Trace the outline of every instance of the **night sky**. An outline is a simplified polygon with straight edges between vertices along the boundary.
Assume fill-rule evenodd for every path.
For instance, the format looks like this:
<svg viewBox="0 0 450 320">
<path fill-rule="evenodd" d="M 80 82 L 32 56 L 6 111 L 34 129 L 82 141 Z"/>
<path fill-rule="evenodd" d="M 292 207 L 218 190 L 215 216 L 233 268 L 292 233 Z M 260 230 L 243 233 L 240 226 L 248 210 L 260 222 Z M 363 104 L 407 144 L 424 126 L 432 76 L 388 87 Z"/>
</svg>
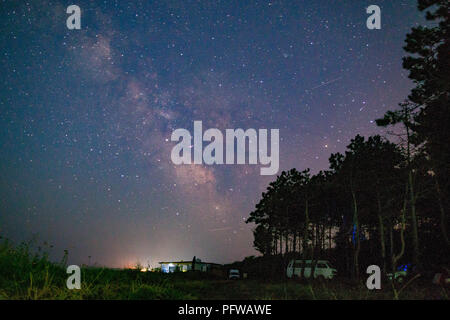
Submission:
<svg viewBox="0 0 450 320">
<path fill-rule="evenodd" d="M 356 134 L 369 135 L 383 132 L 373 121 L 405 99 L 412 85 L 401 65 L 404 39 L 412 27 L 423 21 L 414 0 L 402 1 L 363 0 L 219 1 L 78 1 L 0 1 L 0 234 L 15 241 L 35 239 L 37 245 L 48 242 L 53 259 L 59 259 L 67 248 L 71 264 L 94 263 L 115 267 L 131 266 L 137 262 L 155 267 L 158 261 L 200 258 L 205 261 L 229 263 L 254 254 L 252 227 L 244 222 L 268 184 L 276 176 L 260 176 L 260 165 L 174 165 L 170 159 L 171 150 L 176 143 L 169 140 L 172 132 L 179 127 L 193 131 L 193 120 L 202 120 L 204 128 L 255 128 L 280 129 L 280 170 L 311 168 L 312 172 L 327 168 L 330 153 L 342 152 Z M 381 6 L 382 30 L 368 30 L 366 8 L 372 4 Z M 81 7 L 81 30 L 68 30 L 66 8 L 73 3 Z"/>
</svg>

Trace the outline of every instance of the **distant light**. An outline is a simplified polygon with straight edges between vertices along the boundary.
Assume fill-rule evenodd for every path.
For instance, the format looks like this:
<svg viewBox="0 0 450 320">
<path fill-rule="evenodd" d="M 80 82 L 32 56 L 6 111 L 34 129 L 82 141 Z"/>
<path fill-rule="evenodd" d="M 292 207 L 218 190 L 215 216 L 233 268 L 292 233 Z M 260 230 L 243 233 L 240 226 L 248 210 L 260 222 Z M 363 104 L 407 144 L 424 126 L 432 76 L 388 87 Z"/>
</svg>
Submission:
<svg viewBox="0 0 450 320">
<path fill-rule="evenodd" d="M 139 270 L 142 272 L 146 272 L 149 270 L 147 268 L 143 268 Z"/>
</svg>

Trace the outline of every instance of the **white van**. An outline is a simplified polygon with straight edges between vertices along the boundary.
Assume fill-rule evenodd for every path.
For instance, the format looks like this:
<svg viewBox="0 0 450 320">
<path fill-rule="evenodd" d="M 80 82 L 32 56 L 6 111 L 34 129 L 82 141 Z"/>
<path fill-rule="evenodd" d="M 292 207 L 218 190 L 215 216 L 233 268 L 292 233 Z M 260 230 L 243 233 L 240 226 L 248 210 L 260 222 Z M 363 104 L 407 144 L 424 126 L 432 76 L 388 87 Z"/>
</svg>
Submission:
<svg viewBox="0 0 450 320">
<path fill-rule="evenodd" d="M 304 275 L 305 278 L 310 278 L 312 273 L 313 265 L 312 263 L 315 262 L 316 266 L 314 274 L 314 278 L 332 279 L 337 275 L 337 270 L 332 267 L 330 263 L 326 260 L 318 260 L 314 261 L 310 260 L 304 260 L 306 264 L 303 264 L 303 260 L 291 260 L 288 265 L 286 273 L 288 278 L 302 277 L 302 271 L 303 265 L 305 266 Z"/>
</svg>

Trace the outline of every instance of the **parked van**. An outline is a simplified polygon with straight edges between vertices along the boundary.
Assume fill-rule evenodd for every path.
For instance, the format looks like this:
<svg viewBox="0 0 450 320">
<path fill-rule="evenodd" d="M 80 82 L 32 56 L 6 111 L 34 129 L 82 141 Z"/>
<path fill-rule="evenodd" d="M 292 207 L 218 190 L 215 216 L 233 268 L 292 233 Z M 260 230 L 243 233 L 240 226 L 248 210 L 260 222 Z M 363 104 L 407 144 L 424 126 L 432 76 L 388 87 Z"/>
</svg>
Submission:
<svg viewBox="0 0 450 320">
<path fill-rule="evenodd" d="M 313 263 L 317 263 L 316 264 L 314 275 L 313 279 L 314 278 L 331 279 L 335 277 L 338 271 L 332 267 L 330 263 L 326 260 L 314 260 L 316 261 L 308 260 L 304 260 L 305 263 L 303 263 L 303 260 L 291 260 L 288 265 L 286 273 L 288 278 L 302 277 L 304 275 L 305 278 L 310 278 L 312 271 L 313 267 Z M 305 267 L 304 274 L 302 272 L 303 265 Z"/>
</svg>

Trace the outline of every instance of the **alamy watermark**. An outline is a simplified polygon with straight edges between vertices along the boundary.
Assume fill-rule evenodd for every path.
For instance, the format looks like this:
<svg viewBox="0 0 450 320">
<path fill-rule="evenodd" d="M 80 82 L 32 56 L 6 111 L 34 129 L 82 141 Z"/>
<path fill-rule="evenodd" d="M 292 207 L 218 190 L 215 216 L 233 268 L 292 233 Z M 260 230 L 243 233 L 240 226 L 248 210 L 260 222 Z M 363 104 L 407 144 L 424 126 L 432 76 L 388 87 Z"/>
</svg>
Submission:
<svg viewBox="0 0 450 320">
<path fill-rule="evenodd" d="M 71 5 L 67 7 L 66 12 L 66 13 L 71 15 L 66 19 L 66 25 L 69 30 L 80 30 L 81 28 L 81 10 L 79 6 L 77 5 Z"/>
<path fill-rule="evenodd" d="M 369 290 L 377 289 L 381 289 L 381 271 L 379 266 L 375 265 L 371 265 L 367 267 L 366 272 L 369 276 L 366 281 L 366 285 Z"/>
<path fill-rule="evenodd" d="M 370 5 L 366 10 L 367 15 L 368 14 L 372 14 L 367 18 L 366 24 L 367 28 L 371 30 L 377 29 L 381 29 L 381 10 L 379 6 L 377 5 Z"/>
<path fill-rule="evenodd" d="M 224 147 L 224 136 L 220 130 L 215 128 L 207 129 L 203 134 L 202 121 L 194 121 L 194 132 L 193 137 L 187 129 L 182 128 L 174 130 L 171 136 L 171 141 L 179 142 L 173 148 L 171 154 L 171 160 L 175 165 L 188 164 L 203 164 L 211 165 L 215 164 L 219 165 L 224 164 L 246 164 L 247 153 L 248 155 L 248 164 L 254 165 L 259 164 L 268 167 L 260 167 L 260 175 L 273 175 L 277 173 L 279 168 L 279 129 L 270 129 L 270 156 L 268 148 L 268 129 L 262 129 L 257 130 L 251 128 L 244 131 L 243 129 L 225 129 L 225 150 Z M 203 142 L 209 142 L 204 148 L 203 147 Z M 248 150 L 246 148 L 248 140 Z M 236 163 L 235 160 L 235 152 L 236 154 Z"/>
<path fill-rule="evenodd" d="M 76 289 L 81 289 L 81 270 L 79 266 L 77 265 L 70 265 L 69 267 L 68 265 L 66 272 L 71 275 L 67 278 L 66 285 L 69 290 Z"/>
</svg>

